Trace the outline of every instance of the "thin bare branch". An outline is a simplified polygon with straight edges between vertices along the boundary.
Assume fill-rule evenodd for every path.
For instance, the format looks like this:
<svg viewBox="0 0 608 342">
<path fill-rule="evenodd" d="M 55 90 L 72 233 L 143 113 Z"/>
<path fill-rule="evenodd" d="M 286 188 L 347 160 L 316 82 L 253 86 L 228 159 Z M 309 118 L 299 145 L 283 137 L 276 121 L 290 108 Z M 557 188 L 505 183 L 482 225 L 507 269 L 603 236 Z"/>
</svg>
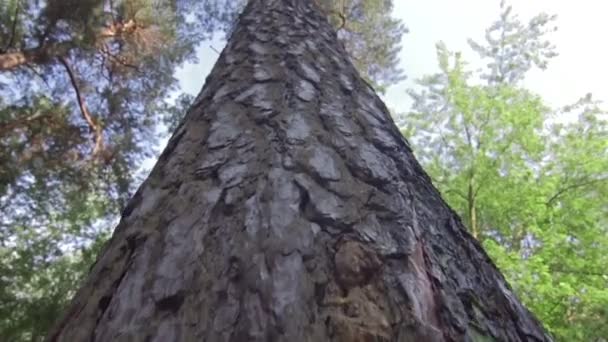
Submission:
<svg viewBox="0 0 608 342">
<path fill-rule="evenodd" d="M 218 50 L 211 45 L 209 47 L 215 52 L 219 55 L 221 54 Z"/>
<path fill-rule="evenodd" d="M 119 56 L 112 53 L 110 51 L 107 45 L 108 44 L 102 44 L 99 50 L 102 54 L 108 57 L 111 61 L 112 62 L 119 64 L 123 66 L 131 68 L 137 71 L 140 71 L 138 66 L 130 63 L 129 62 L 126 57 Z"/>
<path fill-rule="evenodd" d="M 95 144 L 93 150 L 93 156 L 96 156 L 103 148 L 103 130 L 100 124 L 96 122 L 96 121 L 90 113 L 82 96 L 74 73 L 70 65 L 65 57 L 59 56 L 58 58 L 60 62 L 64 67 L 70 79 L 71 83 L 76 95 L 78 104 L 82 115 L 85 120 L 89 126 L 92 132 L 94 132 L 95 138 Z"/>
<path fill-rule="evenodd" d="M 608 178 L 602 178 L 598 179 L 594 179 L 586 181 L 582 181 L 582 182 L 569 185 L 560 189 L 552 196 L 549 199 L 546 203 L 547 206 L 549 206 L 562 195 L 571 190 L 582 187 L 606 181 L 608 181 Z"/>
<path fill-rule="evenodd" d="M 38 71 L 34 65 L 30 64 L 25 64 L 25 67 L 29 69 L 38 77 L 42 80 L 45 85 L 50 89 L 51 87 L 47 80 L 45 76 Z"/>
</svg>

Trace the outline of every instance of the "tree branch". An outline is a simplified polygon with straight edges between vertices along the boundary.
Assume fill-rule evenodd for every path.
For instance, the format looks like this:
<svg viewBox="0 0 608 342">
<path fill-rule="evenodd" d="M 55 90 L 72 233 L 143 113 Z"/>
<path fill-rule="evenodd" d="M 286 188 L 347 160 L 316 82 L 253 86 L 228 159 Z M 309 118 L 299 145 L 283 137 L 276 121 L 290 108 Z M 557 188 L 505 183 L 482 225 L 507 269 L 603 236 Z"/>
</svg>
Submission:
<svg viewBox="0 0 608 342">
<path fill-rule="evenodd" d="M 545 204 L 549 206 L 562 195 L 568 191 L 571 190 L 589 185 L 597 183 L 600 183 L 604 181 L 608 181 L 608 178 L 602 178 L 598 179 L 595 179 L 578 183 L 572 184 L 560 189 L 551 197 L 549 199 Z"/>
<path fill-rule="evenodd" d="M 345 9 L 345 1 L 343 0 L 342 3 L 342 11 L 337 11 L 333 9 L 329 10 L 326 9 L 322 6 L 315 0 L 316 5 L 321 9 L 324 14 L 328 16 L 332 14 L 337 16 L 340 18 L 341 22 L 340 26 L 335 30 L 337 31 L 345 28 L 347 22 L 345 14 L 344 15 Z"/>
<path fill-rule="evenodd" d="M 346 1 L 344 0 L 342 0 L 342 7 L 340 12 L 338 13 L 336 13 L 340 18 L 342 22 L 341 21 L 341 25 L 336 29 L 339 30 L 345 28 L 346 24 L 346 15 L 345 17 L 346 9 Z"/>
<path fill-rule="evenodd" d="M 97 37 L 99 39 L 111 38 L 116 37 L 125 33 L 130 33 L 136 30 L 138 27 L 136 23 L 133 19 L 131 19 L 125 22 L 117 22 L 112 24 L 108 27 L 104 27 L 99 33 Z"/>
<path fill-rule="evenodd" d="M 127 67 L 131 68 L 139 72 L 140 71 L 138 66 L 130 63 L 129 62 L 125 57 L 120 56 L 112 54 L 109 49 L 107 45 L 108 44 L 102 44 L 100 48 L 100 50 L 102 54 L 108 56 L 111 61 L 121 65 Z"/>
<path fill-rule="evenodd" d="M 25 64 L 30 63 L 42 64 L 47 63 L 57 57 L 62 56 L 66 56 L 69 51 L 74 47 L 74 42 L 69 41 L 54 43 L 45 43 L 46 37 L 49 33 L 52 26 L 51 24 L 40 39 L 40 46 L 36 48 L 28 49 L 12 52 L 0 53 L 0 71 L 7 71 L 15 69 Z M 127 20 L 129 21 L 116 23 L 102 29 L 98 34 L 96 38 L 97 41 L 102 41 L 105 39 L 117 37 L 128 33 L 132 33 L 139 28 L 134 20 Z"/>
<path fill-rule="evenodd" d="M 96 156 L 103 148 L 103 131 L 101 125 L 97 123 L 90 113 L 82 96 L 74 73 L 70 65 L 65 57 L 59 55 L 58 59 L 65 69 L 69 76 L 71 83 L 76 95 L 78 104 L 82 115 L 92 131 L 94 132 L 95 136 L 95 144 L 93 150 L 93 156 Z"/>
<path fill-rule="evenodd" d="M 458 190 L 459 189 L 449 187 L 445 192 L 446 194 L 449 193 L 454 193 L 459 196 L 464 200 L 466 201 L 467 200 L 467 196 Z M 432 182 L 435 184 L 448 184 L 447 182 L 441 181 L 440 180 L 436 178 L 432 178 Z"/>
<path fill-rule="evenodd" d="M 561 268 L 551 267 L 551 272 L 566 274 L 580 275 L 589 276 L 605 277 L 608 276 L 608 272 L 604 272 L 585 270 L 574 270 Z"/>
<path fill-rule="evenodd" d="M 446 194 L 452 192 L 450 193 L 454 193 L 459 196 L 464 200 L 466 201 L 469 199 L 463 193 L 456 189 L 450 188 L 445 191 Z"/>
<path fill-rule="evenodd" d="M 27 68 L 38 77 L 42 80 L 45 85 L 50 89 L 51 87 L 44 75 L 42 74 L 37 70 L 36 69 L 35 65 L 27 64 L 25 64 L 26 69 Z"/>
<path fill-rule="evenodd" d="M 50 117 L 52 113 L 48 112 L 45 113 L 32 115 L 32 116 L 15 119 L 11 121 L 5 122 L 0 122 L 0 136 L 4 136 L 6 134 L 10 131 L 13 131 L 18 128 L 22 126 L 29 126 L 32 122 Z"/>
<path fill-rule="evenodd" d="M 0 54 L 0 71 L 8 71 L 29 63 L 43 64 L 51 61 L 56 57 L 66 55 L 73 46 L 70 42 L 62 42 L 64 43 L 59 43 L 41 46 L 36 48 L 4 53 Z"/>
<path fill-rule="evenodd" d="M 11 35 L 9 41 L 5 47 L 2 51 L 3 53 L 7 51 L 13 45 L 16 34 L 16 28 L 18 21 L 19 12 L 20 8 L 20 1 L 17 1 L 17 5 L 15 7 L 14 19 L 12 25 L 11 31 Z"/>
</svg>

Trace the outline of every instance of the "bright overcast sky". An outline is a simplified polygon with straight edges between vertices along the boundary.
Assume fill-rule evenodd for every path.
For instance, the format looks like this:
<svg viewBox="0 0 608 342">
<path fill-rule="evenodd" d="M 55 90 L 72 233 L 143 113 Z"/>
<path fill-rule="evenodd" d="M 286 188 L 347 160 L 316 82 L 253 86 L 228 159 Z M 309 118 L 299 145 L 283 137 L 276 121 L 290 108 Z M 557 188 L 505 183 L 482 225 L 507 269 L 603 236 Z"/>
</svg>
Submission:
<svg viewBox="0 0 608 342">
<path fill-rule="evenodd" d="M 608 2 L 597 0 L 510 0 L 515 12 L 525 22 L 531 17 L 541 12 L 557 15 L 558 31 L 552 35 L 551 40 L 556 45 L 559 56 L 554 58 L 546 71 L 532 72 L 525 82 L 526 86 L 538 93 L 552 106 L 560 106 L 571 103 L 591 91 L 596 99 L 608 102 L 608 87 L 605 80 L 608 75 L 608 48 L 604 40 L 608 29 L 608 22 L 605 17 L 608 10 Z M 471 67 L 477 68 L 483 66 L 475 63 L 474 56 L 467 44 L 467 38 L 472 38 L 478 41 L 482 40 L 486 28 L 499 16 L 499 0 L 393 0 L 395 6 L 393 15 L 403 21 L 410 30 L 409 34 L 404 35 L 402 42 L 401 65 L 409 79 L 389 89 L 384 99 L 389 107 L 399 112 L 407 111 L 411 103 L 405 93 L 405 89 L 412 87 L 414 79 L 438 71 L 434 44 L 440 40 L 446 43 L 449 49 L 463 52 L 464 57 L 472 63 Z M 224 42 L 216 40 L 212 42 L 204 42 L 199 51 L 199 62 L 185 66 L 177 74 L 183 90 L 196 95 L 201 88 L 206 77 L 218 56 L 210 46 L 218 50 L 223 48 Z"/>
</svg>

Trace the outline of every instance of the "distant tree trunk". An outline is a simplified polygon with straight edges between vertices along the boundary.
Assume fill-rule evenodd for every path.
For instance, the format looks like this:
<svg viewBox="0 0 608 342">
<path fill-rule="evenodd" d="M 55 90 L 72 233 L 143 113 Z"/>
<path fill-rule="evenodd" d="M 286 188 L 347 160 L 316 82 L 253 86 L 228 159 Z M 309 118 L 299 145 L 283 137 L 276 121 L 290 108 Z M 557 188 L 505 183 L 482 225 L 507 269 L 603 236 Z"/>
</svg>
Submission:
<svg viewBox="0 0 608 342">
<path fill-rule="evenodd" d="M 456 214 L 445 204 L 416 160 L 375 92 L 359 78 L 333 31 L 312 0 L 251 0 L 202 90 L 147 179 L 126 208 L 115 232 L 65 316 L 47 338 L 51 341 L 525 341 L 551 341 L 537 320 L 524 308 L 478 243 L 466 232 Z"/>
<path fill-rule="evenodd" d="M 473 237 L 479 240 L 479 237 L 477 224 L 476 201 L 476 191 L 473 184 L 473 178 L 470 178 L 469 180 L 467 196 L 469 222 L 471 233 Z"/>
</svg>

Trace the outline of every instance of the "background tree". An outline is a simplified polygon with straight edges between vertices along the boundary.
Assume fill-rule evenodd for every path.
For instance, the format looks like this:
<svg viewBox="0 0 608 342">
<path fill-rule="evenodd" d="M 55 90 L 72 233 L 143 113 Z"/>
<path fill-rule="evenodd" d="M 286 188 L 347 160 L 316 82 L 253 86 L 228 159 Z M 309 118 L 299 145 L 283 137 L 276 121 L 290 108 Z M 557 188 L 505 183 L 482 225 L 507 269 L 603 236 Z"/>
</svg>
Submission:
<svg viewBox="0 0 608 342">
<path fill-rule="evenodd" d="M 166 134 L 163 124 L 176 122 L 191 104 L 192 97 L 182 96 L 173 101 L 177 88 L 174 72 L 184 61 L 194 61 L 197 44 L 219 30 L 228 30 L 242 4 L 237 1 L 199 0 L 52 0 L 38 1 L 9 0 L 0 2 L 0 165 L 0 286 L 0 341 L 39 340 L 73 290 L 109 232 L 125 202 L 146 171 L 141 168 L 143 161 L 157 153 L 155 146 Z M 390 18 L 390 2 L 374 7 L 359 1 L 356 6 L 359 18 Z M 388 83 L 381 70 L 395 67 L 397 60 L 374 65 L 373 81 Z M 367 36 L 351 35 L 344 39 L 359 47 Z M 384 48 L 396 51 L 393 41 L 385 41 Z M 377 19 L 374 31 L 382 28 Z M 392 30 L 395 35 L 404 31 Z"/>
<path fill-rule="evenodd" d="M 487 69 L 481 73 L 480 77 L 492 85 L 499 84 L 515 84 L 524 79 L 525 75 L 531 68 L 536 67 L 542 69 L 546 68 L 550 59 L 557 56 L 556 47 L 547 39 L 547 35 L 558 29 L 555 25 L 556 16 L 545 13 L 541 13 L 530 19 L 527 23 L 523 23 L 513 11 L 512 6 L 509 6 L 505 0 L 500 1 L 500 17 L 485 31 L 485 41 L 482 45 L 469 38 L 469 44 L 473 50 L 479 54 L 482 59 L 488 60 Z"/>
<path fill-rule="evenodd" d="M 107 237 L 109 223 L 124 204 L 132 189 L 137 169 L 143 160 L 154 153 L 155 131 L 168 95 L 178 85 L 172 75 L 176 67 L 186 60 L 192 60 L 195 46 L 205 35 L 206 27 L 187 18 L 187 12 L 197 3 L 135 0 L 113 1 L 26 1 L 12 0 L 0 2 L 0 133 L 0 254 L 2 265 L 2 276 L 0 339 L 8 341 L 38 340 L 72 292 L 77 279 L 84 273 L 98 245 Z"/>
<path fill-rule="evenodd" d="M 539 97 L 509 85 L 501 84 L 496 86 L 470 85 L 470 74 L 458 53 L 450 53 L 443 44 L 438 44 L 438 57 L 441 74 L 426 77 L 419 83 L 427 88 L 419 93 L 411 91 L 414 112 L 408 113 L 406 133 L 421 148 L 417 150 L 436 183 L 441 185 L 449 201 L 464 217 L 473 235 L 482 241 L 488 231 L 483 227 L 488 225 L 477 211 L 480 202 L 487 206 L 494 202 L 493 197 L 484 190 L 506 174 L 528 162 L 540 158 L 541 139 L 536 133 L 542 128 L 545 109 Z M 504 210 L 503 203 L 496 203 L 495 211 L 500 212 Z M 499 222 L 493 222 L 489 225 L 494 229 L 500 229 Z M 514 192 L 521 191 L 515 187 Z"/>
<path fill-rule="evenodd" d="M 405 133 L 410 138 L 420 159 L 451 206 L 465 218 L 468 227 L 496 261 L 523 300 L 560 340 L 593 341 L 608 334 L 604 327 L 597 324 L 607 321 L 608 275 L 602 267 L 608 260 L 599 251 L 608 247 L 608 213 L 605 202 L 599 199 L 607 197 L 608 135 L 605 112 L 588 96 L 571 106 L 558 110 L 549 109 L 539 97 L 519 85 L 532 66 L 545 67 L 556 50 L 544 37 L 554 18 L 544 14 L 535 17 L 526 25 L 520 23 L 505 4 L 499 20 L 488 30 L 485 44 L 471 43 L 474 50 L 489 61 L 488 68 L 477 73 L 470 72 L 459 54 L 451 52 L 442 44 L 438 44 L 439 74 L 426 77 L 420 81 L 421 89 L 409 91 L 414 100 L 413 111 L 407 115 Z"/>
</svg>

